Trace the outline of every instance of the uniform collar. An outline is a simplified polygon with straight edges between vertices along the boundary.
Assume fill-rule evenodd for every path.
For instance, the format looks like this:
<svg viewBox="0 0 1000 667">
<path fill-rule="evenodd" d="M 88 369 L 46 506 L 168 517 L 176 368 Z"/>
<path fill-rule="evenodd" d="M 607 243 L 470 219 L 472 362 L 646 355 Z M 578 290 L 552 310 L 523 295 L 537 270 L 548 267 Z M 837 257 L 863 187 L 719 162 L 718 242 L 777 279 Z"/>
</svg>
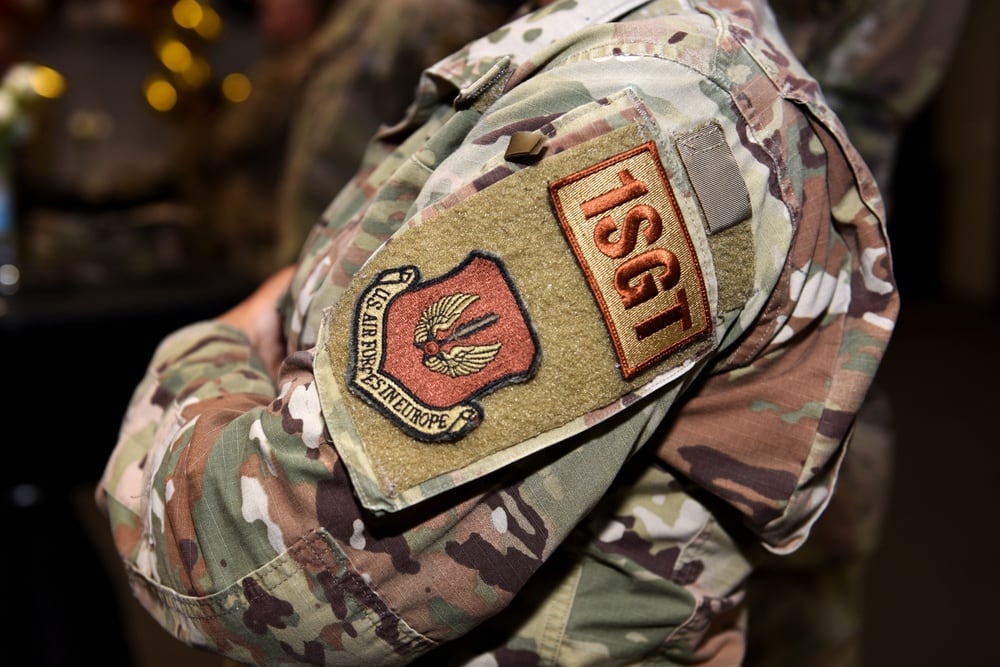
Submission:
<svg viewBox="0 0 1000 667">
<path fill-rule="evenodd" d="M 439 92 L 444 92 L 440 85 L 447 82 L 454 91 L 459 91 L 459 99 L 466 101 L 478 91 L 485 90 L 489 82 L 506 63 L 518 64 L 524 62 L 541 47 L 555 42 L 591 25 L 606 23 L 622 16 L 642 5 L 648 4 L 650 0 L 560 0 L 521 16 L 497 30 L 471 43 L 458 52 L 440 61 L 427 70 L 428 76 L 439 84 Z"/>
</svg>

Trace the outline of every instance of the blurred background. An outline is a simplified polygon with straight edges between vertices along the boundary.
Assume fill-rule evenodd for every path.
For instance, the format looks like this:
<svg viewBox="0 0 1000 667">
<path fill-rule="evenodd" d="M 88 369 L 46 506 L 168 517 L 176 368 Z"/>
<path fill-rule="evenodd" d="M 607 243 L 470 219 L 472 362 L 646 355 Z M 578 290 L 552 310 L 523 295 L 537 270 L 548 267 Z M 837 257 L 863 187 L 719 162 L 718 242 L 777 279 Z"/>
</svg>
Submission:
<svg viewBox="0 0 1000 667">
<path fill-rule="evenodd" d="M 368 135 L 403 112 L 420 69 L 503 20 L 504 12 L 486 1 L 469 21 L 438 33 L 428 13 L 383 22 L 394 38 L 377 40 L 360 28 L 376 23 L 379 2 L 300 0 L 0 0 L 0 380 L 5 430 L 0 478 L 0 509 L 4 532 L 0 663 L 15 665 L 219 665 L 221 660 L 178 645 L 138 609 L 125 588 L 105 526 L 92 504 L 93 487 L 112 448 L 126 403 L 159 339 L 181 325 L 215 315 L 248 294 L 262 276 L 291 259 L 309 224 L 352 171 Z M 864 592 L 866 665 L 992 665 L 1000 550 L 992 530 L 1000 441 L 991 421 L 1000 375 L 1000 234 L 1000 66 L 991 55 L 1000 2 L 972 0 L 943 84 L 906 130 L 891 191 L 894 210 L 890 230 L 905 305 L 879 380 L 893 405 L 896 445 L 887 516 Z M 359 91 L 348 100 L 319 95 L 316 86 Z M 392 45 L 362 53 L 355 39 Z M 446 16 L 453 0 L 429 3 Z"/>
</svg>

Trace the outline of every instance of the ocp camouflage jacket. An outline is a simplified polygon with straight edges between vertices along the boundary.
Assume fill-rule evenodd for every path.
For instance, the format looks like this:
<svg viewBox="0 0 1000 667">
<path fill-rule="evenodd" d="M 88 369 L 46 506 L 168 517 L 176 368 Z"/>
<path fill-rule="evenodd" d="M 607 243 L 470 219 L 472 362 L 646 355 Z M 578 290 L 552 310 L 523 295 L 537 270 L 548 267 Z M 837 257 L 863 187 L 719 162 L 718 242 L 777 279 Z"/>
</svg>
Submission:
<svg viewBox="0 0 1000 667">
<path fill-rule="evenodd" d="M 855 417 L 893 328 L 897 305 L 878 189 L 814 82 L 789 53 L 764 6 L 735 0 L 582 1 L 557 3 L 516 21 L 427 70 L 407 117 L 372 140 L 360 174 L 334 199 L 303 250 L 284 313 L 288 355 L 275 381 L 240 332 L 213 321 L 193 324 L 163 341 L 135 393 L 99 492 L 138 598 L 167 630 L 187 642 L 254 664 L 398 664 L 425 657 L 435 664 L 675 664 L 737 664 L 742 653 L 741 585 L 750 568 L 741 546 L 752 539 L 779 553 L 796 549 L 828 502 Z"/>
</svg>

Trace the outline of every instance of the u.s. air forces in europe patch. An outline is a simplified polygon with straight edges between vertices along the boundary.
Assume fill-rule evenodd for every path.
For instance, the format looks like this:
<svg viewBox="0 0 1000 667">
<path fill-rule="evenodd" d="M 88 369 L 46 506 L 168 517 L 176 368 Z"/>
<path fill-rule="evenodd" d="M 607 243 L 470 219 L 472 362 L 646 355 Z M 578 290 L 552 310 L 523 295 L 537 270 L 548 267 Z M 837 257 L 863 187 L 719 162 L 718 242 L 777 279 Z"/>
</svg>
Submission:
<svg viewBox="0 0 1000 667">
<path fill-rule="evenodd" d="M 473 400 L 507 384 L 528 379 L 538 364 L 539 348 L 522 303 L 498 258 L 476 251 L 449 274 L 421 283 L 418 267 L 408 266 L 383 271 L 372 281 L 356 304 L 349 382 L 350 388 L 418 441 L 455 441 L 482 421 L 482 408 Z"/>
</svg>

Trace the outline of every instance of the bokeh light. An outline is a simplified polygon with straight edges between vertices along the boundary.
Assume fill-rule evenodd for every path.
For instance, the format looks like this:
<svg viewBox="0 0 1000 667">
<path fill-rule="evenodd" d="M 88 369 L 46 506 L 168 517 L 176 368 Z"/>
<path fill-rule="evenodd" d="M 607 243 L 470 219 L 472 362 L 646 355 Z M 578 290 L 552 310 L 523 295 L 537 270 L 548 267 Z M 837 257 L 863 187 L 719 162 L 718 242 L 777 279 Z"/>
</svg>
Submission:
<svg viewBox="0 0 1000 667">
<path fill-rule="evenodd" d="M 58 71 L 46 66 L 37 66 L 34 70 L 32 77 L 32 86 L 35 92 L 41 97 L 48 99 L 55 99 L 60 97 L 63 93 L 65 89 L 65 79 Z"/>
<path fill-rule="evenodd" d="M 168 81 L 161 77 L 152 77 L 146 83 L 144 87 L 144 93 L 148 104 L 153 108 L 158 111 L 164 112 L 169 111 L 177 104 L 178 97 L 176 88 Z"/>
<path fill-rule="evenodd" d="M 222 82 L 222 94 L 228 101 L 236 103 L 245 101 L 250 95 L 252 91 L 252 85 L 248 77 L 241 73 L 233 73 L 226 76 Z"/>
<path fill-rule="evenodd" d="M 204 9 L 202 19 L 194 28 L 198 35 L 204 39 L 210 41 L 218 38 L 222 31 L 223 23 L 219 14 L 213 8 L 205 6 Z"/>
<path fill-rule="evenodd" d="M 193 56 L 189 48 L 181 41 L 174 39 L 168 39 L 160 46 L 158 54 L 161 61 L 168 70 L 179 73 L 182 72 L 191 66 Z"/>
<path fill-rule="evenodd" d="M 201 4 L 196 0 L 179 0 L 172 7 L 172 16 L 177 25 L 183 28 L 194 29 L 202 22 L 204 15 L 204 10 Z"/>
<path fill-rule="evenodd" d="M 196 57 L 192 59 L 189 67 L 180 72 L 180 77 L 184 84 L 191 88 L 199 88 L 205 85 L 209 81 L 211 74 L 211 68 L 208 62 L 202 57 Z"/>
</svg>

